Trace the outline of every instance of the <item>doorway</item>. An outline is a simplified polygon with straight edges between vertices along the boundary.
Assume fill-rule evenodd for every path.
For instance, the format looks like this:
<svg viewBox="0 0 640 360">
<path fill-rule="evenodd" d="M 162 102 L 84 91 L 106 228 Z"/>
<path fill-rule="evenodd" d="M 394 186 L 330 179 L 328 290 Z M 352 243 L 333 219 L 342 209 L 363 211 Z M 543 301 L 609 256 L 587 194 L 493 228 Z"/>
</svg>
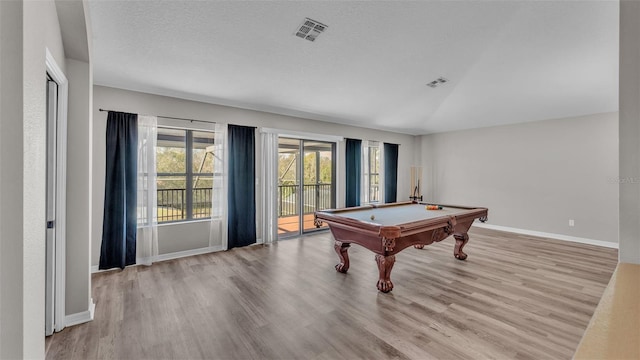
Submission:
<svg viewBox="0 0 640 360">
<path fill-rule="evenodd" d="M 48 74 L 47 76 L 46 94 L 47 98 L 46 126 L 47 128 L 46 145 L 46 157 L 47 161 L 46 168 L 46 234 L 45 287 L 45 336 L 53 335 L 55 325 L 55 264 L 56 234 L 55 230 L 56 214 L 56 186 L 57 120 L 58 85 Z"/>
<path fill-rule="evenodd" d="M 46 91 L 46 193 L 45 210 L 46 214 L 45 248 L 45 281 L 43 285 L 45 289 L 45 337 L 65 328 L 65 289 L 66 267 L 66 171 L 68 80 L 47 48 L 46 53 L 46 70 L 44 84 Z"/>
<path fill-rule="evenodd" d="M 331 208 L 335 208 L 336 200 L 335 192 L 336 186 L 335 176 L 336 150 L 336 143 L 329 142 L 280 137 L 278 143 L 278 237 L 285 237 L 294 236 L 326 228 L 326 223 L 319 228 L 314 225 L 314 211 Z"/>
</svg>

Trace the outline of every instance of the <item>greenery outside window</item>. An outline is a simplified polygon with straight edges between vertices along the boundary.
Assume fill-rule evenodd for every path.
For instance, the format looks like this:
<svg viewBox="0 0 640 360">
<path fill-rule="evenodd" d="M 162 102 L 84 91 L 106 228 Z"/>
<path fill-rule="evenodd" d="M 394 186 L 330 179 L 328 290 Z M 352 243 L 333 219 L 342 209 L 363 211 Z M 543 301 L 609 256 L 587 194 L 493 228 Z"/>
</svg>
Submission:
<svg viewBox="0 0 640 360">
<path fill-rule="evenodd" d="M 214 132 L 158 127 L 158 133 L 156 155 L 158 209 L 157 207 L 158 223 L 172 222 L 206 218 L 210 218 L 211 214 L 213 171 L 213 150 Z"/>
</svg>

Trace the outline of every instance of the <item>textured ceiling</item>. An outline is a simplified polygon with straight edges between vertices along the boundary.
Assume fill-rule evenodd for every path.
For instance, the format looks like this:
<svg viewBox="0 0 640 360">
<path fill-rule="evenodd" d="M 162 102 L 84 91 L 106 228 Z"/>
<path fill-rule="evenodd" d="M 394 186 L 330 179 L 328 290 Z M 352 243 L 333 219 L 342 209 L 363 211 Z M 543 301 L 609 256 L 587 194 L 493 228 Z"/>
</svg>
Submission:
<svg viewBox="0 0 640 360">
<path fill-rule="evenodd" d="M 420 2 L 210 1 L 101 1 L 89 1 L 93 35 L 94 80 L 96 84 L 295 116 L 414 134 L 422 134 L 613 111 L 618 109 L 618 28 L 619 6 L 617 1 L 428 1 Z M 324 23 L 329 27 L 314 43 L 293 35 L 306 16 Z M 434 89 L 425 85 L 441 76 L 450 81 Z"/>
</svg>

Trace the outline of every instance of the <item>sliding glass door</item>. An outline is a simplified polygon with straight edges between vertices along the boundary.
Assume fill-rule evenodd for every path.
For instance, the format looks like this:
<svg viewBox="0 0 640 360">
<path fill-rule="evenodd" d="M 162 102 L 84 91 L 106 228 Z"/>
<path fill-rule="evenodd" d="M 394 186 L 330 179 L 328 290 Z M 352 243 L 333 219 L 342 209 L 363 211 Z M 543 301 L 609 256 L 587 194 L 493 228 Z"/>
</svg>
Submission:
<svg viewBox="0 0 640 360">
<path fill-rule="evenodd" d="M 335 207 L 335 143 L 318 141 L 287 138 L 279 138 L 278 186 L 278 233 L 280 237 L 293 236 L 308 232 L 317 230 L 313 221 L 315 211 Z"/>
</svg>

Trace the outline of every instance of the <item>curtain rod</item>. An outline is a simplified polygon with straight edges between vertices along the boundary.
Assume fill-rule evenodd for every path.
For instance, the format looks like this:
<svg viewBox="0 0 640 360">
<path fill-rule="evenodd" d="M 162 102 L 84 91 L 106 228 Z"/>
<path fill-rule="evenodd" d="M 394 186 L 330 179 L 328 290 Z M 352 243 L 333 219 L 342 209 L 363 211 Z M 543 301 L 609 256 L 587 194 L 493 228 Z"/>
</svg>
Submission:
<svg viewBox="0 0 640 360">
<path fill-rule="evenodd" d="M 168 119 L 172 119 L 185 121 L 196 122 L 206 123 L 211 124 L 215 124 L 215 122 L 211 121 L 200 120 L 194 119 L 182 118 L 176 117 L 164 116 L 156 115 L 156 117 Z M 117 112 L 119 111 L 112 110 L 108 110 L 100 108 L 99 111 L 101 112 L 110 111 Z"/>
</svg>

